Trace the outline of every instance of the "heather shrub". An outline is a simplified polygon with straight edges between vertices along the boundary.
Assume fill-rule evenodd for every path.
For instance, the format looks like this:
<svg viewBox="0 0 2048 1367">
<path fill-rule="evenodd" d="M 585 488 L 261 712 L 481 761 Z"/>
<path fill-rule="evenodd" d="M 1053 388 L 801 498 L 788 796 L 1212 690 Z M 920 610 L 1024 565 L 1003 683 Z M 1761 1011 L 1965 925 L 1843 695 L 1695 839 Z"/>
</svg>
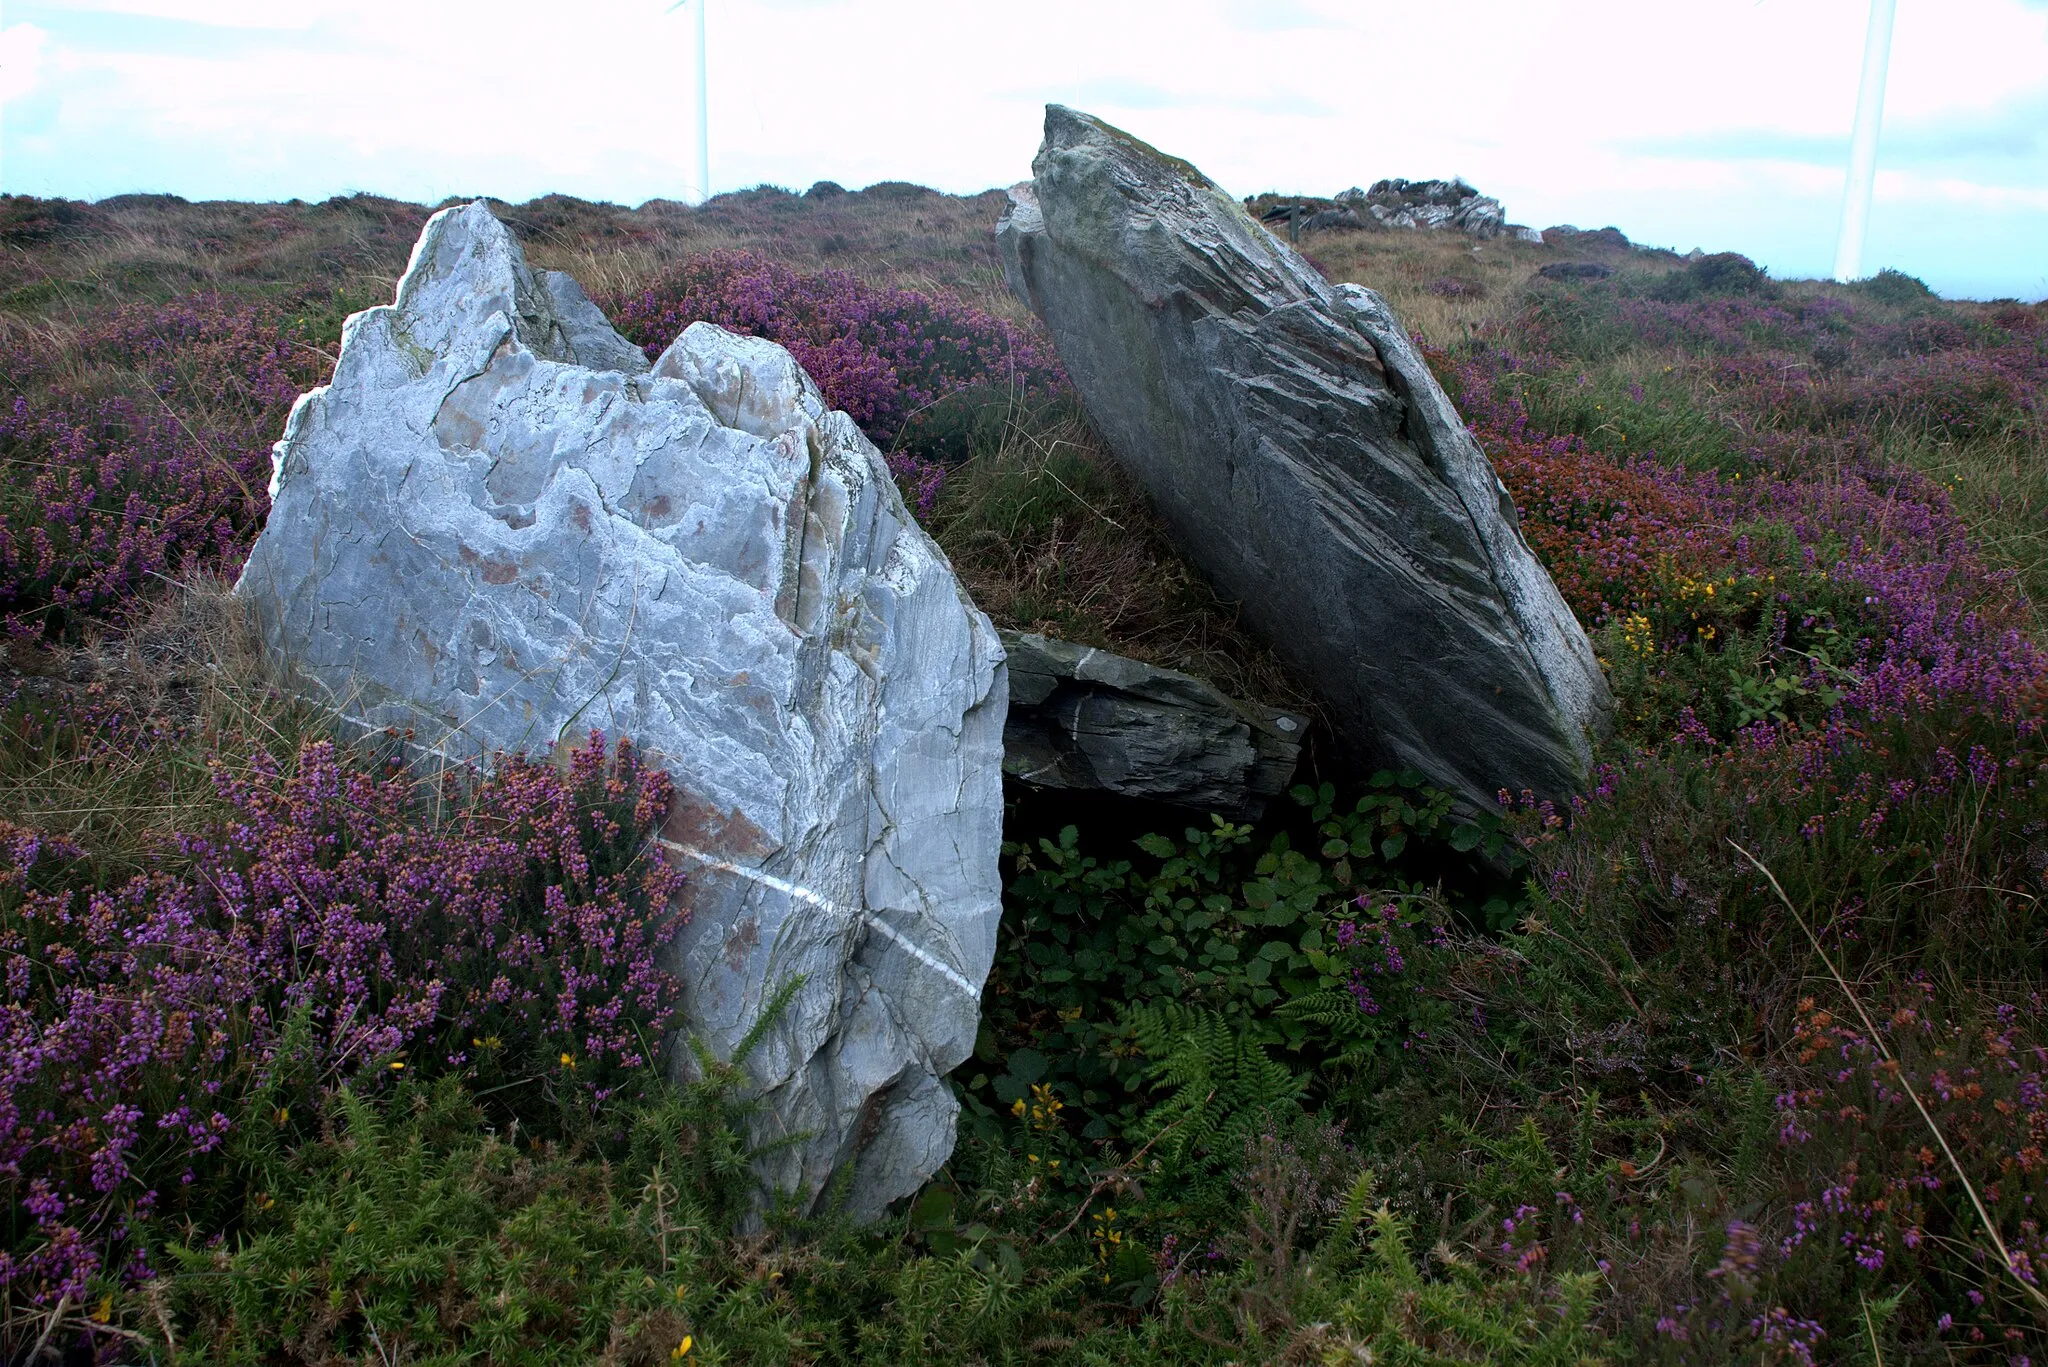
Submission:
<svg viewBox="0 0 2048 1367">
<path fill-rule="evenodd" d="M 1943 488 L 1912 473 L 1869 461 L 1817 470 L 1810 448 L 1765 440 L 1740 444 L 1739 428 L 1675 395 L 1662 400 L 1605 366 L 1600 382 L 1546 359 L 1476 349 L 1460 360 L 1434 356 L 1522 510 L 1524 531 L 1583 620 L 1602 629 L 1602 649 L 1637 740 L 1651 742 L 1679 726 L 1681 711 L 1723 738 L 1758 722 L 1815 724 L 1872 678 L 1944 675 L 1959 689 L 1994 690 L 2038 667 L 2031 645 L 2013 634 L 2009 580 L 1978 557 Z M 1649 445 L 1645 437 L 1673 432 L 1666 407 L 1708 438 L 1683 440 L 1676 454 Z"/>
<path fill-rule="evenodd" d="M 0 495 L 0 607 L 12 635 L 65 636 L 81 620 L 106 613 L 155 577 L 178 574 L 203 564 L 233 565 L 267 510 L 268 450 L 294 397 L 325 377 L 327 360 L 297 343 L 293 330 L 260 307 L 212 295 L 195 295 L 164 306 L 130 306 L 94 321 L 61 353 L 47 339 L 14 339 L 0 357 L 0 469 L 7 471 L 6 492 Z"/>
<path fill-rule="evenodd" d="M 40 199 L 32 196 L 8 194 L 0 196 L 0 242 L 19 247 L 43 243 L 59 237 L 83 233 L 103 225 L 89 203 L 59 199 Z"/>
<path fill-rule="evenodd" d="M 1517 1268 L 1597 1271 L 1607 1289 L 1596 1322 L 1645 1361 L 1815 1360 L 1848 1344 L 1900 1361 L 2032 1342 L 2037 1307 L 2000 1264 L 1957 1180 L 1923 1161 L 1941 1148 L 1889 1079 L 1917 1077 L 1969 1099 L 1971 1047 L 2020 1055 L 2019 1040 L 1975 1025 L 1904 1039 L 1908 1020 L 1980 1020 L 2037 990 L 2045 817 L 2039 798 L 2041 661 L 2008 574 L 1983 558 L 1945 488 L 1878 454 L 1910 437 L 2021 448 L 2037 388 L 2000 379 L 2037 364 L 2021 333 L 1901 316 L 1829 295 L 1674 299 L 1616 291 L 1544 290 L 1511 352 L 1479 346 L 1433 358 L 1517 500 L 1525 533 L 1595 637 L 1621 709 L 1620 741 L 1565 827 L 1530 829 L 1534 898 L 1516 934 L 1461 956 L 1436 991 L 1453 1003 L 1430 1063 L 1389 1079 L 1375 1151 L 1444 1147 L 1391 1174 L 1419 1207 L 1436 1198 L 1459 1240 L 1501 1230 L 1498 1256 Z M 1739 846 L 1770 866 L 1842 972 L 1888 1007 L 1896 1064 L 1835 1040 L 1830 1068 L 1811 1048 L 1814 945 Z M 2033 1238 L 2022 1130 L 2010 1129 L 1967 1162 L 2016 1202 L 1993 1217 L 2013 1249 Z M 1982 1117 L 2010 1118 L 2031 1093 L 1986 1087 Z M 1405 1098 L 1441 1126 L 1400 1115 Z"/>
<path fill-rule="evenodd" d="M 6 828 L 0 884 L 0 1055 L 0 1170 L 10 1195 L 0 1281 L 10 1318 L 152 1275 L 150 1222 L 185 1220 L 215 1230 L 234 1217 L 242 1144 L 305 1131 L 321 1091 L 343 1084 L 371 1094 L 408 1075 L 454 1073 L 489 1087 L 496 1112 L 545 1127 L 595 1106 L 646 1073 L 673 1007 L 675 987 L 653 961 L 674 926 L 669 904 L 678 877 L 643 848 L 668 799 L 663 776 L 595 735 L 565 768 L 510 759 L 466 793 L 452 775 L 440 823 L 405 774 L 353 768 L 326 742 L 307 746 L 293 773 L 221 778 L 234 815 L 222 831 L 192 840 L 192 872 L 146 874 L 100 890 L 66 876 L 74 848 L 17 826 Z"/>
<path fill-rule="evenodd" d="M 21 476 L 0 499 L 0 599 L 11 633 L 61 636 L 81 618 L 113 608 L 155 574 L 180 573 L 206 558 L 226 561 L 260 515 L 262 503 L 249 481 L 258 474 L 255 452 L 230 466 L 195 445 L 172 415 L 139 410 L 131 400 L 66 398 L 38 405 L 17 397 L 9 413 L 0 413 L 0 460 Z"/>
<path fill-rule="evenodd" d="M 1764 271 L 1740 253 L 1724 252 L 1706 255 L 1658 279 L 1648 290 L 1652 297 L 1674 301 L 1692 299 L 1705 296 L 1770 294 L 1773 289 Z"/>
<path fill-rule="evenodd" d="M 2038 1209 L 2048 1194 L 2043 1188 L 2044 1076 L 2048 1057 L 2030 1023 L 2039 1017 L 2038 997 L 1993 1006 L 1985 1017 L 1963 1024 L 1928 1013 L 1935 987 L 1925 978 L 1905 986 L 1871 1032 L 1835 992 L 1834 1011 L 1802 999 L 1794 1039 L 1799 1073 L 1778 1101 L 1780 1141 L 1812 1176 L 1796 1190 L 1768 1259 L 1791 1271 L 1820 1250 L 1847 1249 L 1859 1269 L 1894 1286 L 1902 1328 L 1936 1342 L 2003 1345 L 2009 1325 L 2044 1322 L 2040 1283 L 2046 1248 Z"/>
<path fill-rule="evenodd" d="M 848 272 L 801 273 L 752 252 L 715 252 L 694 258 L 643 290 L 601 300 L 622 334 L 657 357 L 691 321 L 704 321 L 783 344 L 816 380 L 830 405 L 845 411 L 884 448 L 899 445 L 954 459 L 967 455 L 961 413 L 1056 397 L 1065 390 L 1065 379 L 1048 345 L 1024 329 L 944 295 L 870 285 Z M 927 417 L 942 400 L 951 406 L 936 418 Z"/>
<path fill-rule="evenodd" d="M 1884 1129 L 1855 1088 L 1884 1087 L 1897 1069 L 1834 1041 L 1816 1053 L 1812 980 L 1786 967 L 1816 963 L 1809 925 L 1835 968 L 1891 1006 L 1893 1051 L 1923 1072 L 1928 1094 L 1970 1082 L 1971 1032 L 1983 1037 L 1980 1067 L 2025 1054 L 2011 1031 L 1907 1032 L 1902 1027 L 2038 991 L 2044 816 L 2036 725 L 1957 696 L 1925 693 L 1846 723 L 1842 706 L 1825 728 L 1757 727 L 1725 746 L 1696 731 L 1606 773 L 1565 830 L 1536 832 L 1530 917 L 1500 949 L 1468 956 L 1452 972 L 1448 994 L 1477 1008 L 1446 1016 L 1443 1052 L 1475 1094 L 1506 1088 L 1527 1100 L 1461 1141 L 1492 1157 L 1439 1166 L 1433 1181 L 1499 1218 L 1526 1205 L 1545 1218 L 1545 1254 L 1555 1266 L 1609 1262 L 1616 1332 L 1668 1348 L 1670 1361 L 1703 1361 L 1798 1322 L 1806 1339 L 1857 1340 L 1859 1291 L 1900 1311 L 1890 1335 L 1931 1344 L 1941 1314 L 1962 1322 L 1998 1272 L 1947 1232 L 1929 1239 L 1919 1259 L 1885 1263 L 1861 1225 L 1889 1203 L 1885 1183 L 1922 1184 L 1920 1197 L 1949 1211 L 1931 1227 L 1962 1230 L 1959 1190 L 1934 1191 L 1923 1151 L 1940 1151 L 1895 1089 Z M 2016 1197 L 2000 1218 L 2008 1242 L 2031 1238 L 2025 1172 L 1972 1136 L 1972 1176 Z M 1725 1223 L 1739 1266 L 1710 1269 L 1681 1255 L 1701 1223 Z M 1979 1098 L 2001 1124 L 2030 1092 L 2017 1071 Z M 1539 1133 L 1556 1160 L 1514 1157 Z M 1570 1194 L 1571 1230 L 1561 1228 L 1551 1191 Z M 1900 1219 L 1894 1243 L 1919 1248 L 1909 1217 Z M 1771 869 L 1797 914 L 1743 851 Z M 1517 1113 L 1541 1128 L 1514 1137 Z M 2001 1131 L 2022 1149 L 2024 1129 Z"/>
</svg>

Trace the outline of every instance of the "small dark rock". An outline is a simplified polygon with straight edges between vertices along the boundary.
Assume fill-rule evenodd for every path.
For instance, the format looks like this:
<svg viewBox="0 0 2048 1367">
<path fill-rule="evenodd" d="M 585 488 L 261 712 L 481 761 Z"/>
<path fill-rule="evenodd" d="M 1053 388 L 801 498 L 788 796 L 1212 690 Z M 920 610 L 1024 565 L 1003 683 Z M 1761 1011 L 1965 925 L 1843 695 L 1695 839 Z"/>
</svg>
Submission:
<svg viewBox="0 0 2048 1367">
<path fill-rule="evenodd" d="M 1356 213 L 1347 208 L 1320 210 L 1301 219 L 1300 227 L 1305 231 L 1350 230 L 1354 231 L 1363 229 L 1365 225 Z"/>
<path fill-rule="evenodd" d="M 1238 703 L 1196 678 L 1103 651 L 1037 635 L 1001 632 L 1010 670 L 1010 707 L 1004 733 L 1004 772 L 1038 787 L 1091 790 L 1172 803 L 1237 819 L 1254 819 L 1292 778 L 1308 721 L 1300 715 Z"/>
<path fill-rule="evenodd" d="M 1541 267 L 1537 273 L 1540 277 L 1556 280 L 1596 280 L 1611 277 L 1615 272 L 1611 267 L 1597 262 L 1554 262 Z M 1546 230 L 1546 236 L 1557 229 Z"/>
</svg>

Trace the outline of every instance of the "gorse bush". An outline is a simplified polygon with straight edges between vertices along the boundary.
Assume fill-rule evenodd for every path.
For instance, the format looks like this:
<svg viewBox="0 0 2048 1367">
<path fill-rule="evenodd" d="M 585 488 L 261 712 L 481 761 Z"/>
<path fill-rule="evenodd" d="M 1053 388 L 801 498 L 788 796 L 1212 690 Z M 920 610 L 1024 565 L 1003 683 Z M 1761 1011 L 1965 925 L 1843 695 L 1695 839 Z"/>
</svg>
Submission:
<svg viewBox="0 0 2048 1367">
<path fill-rule="evenodd" d="M 1682 300 L 1706 296 L 1775 294 L 1766 274 L 1746 257 L 1732 251 L 1705 255 L 1688 263 L 1685 268 L 1667 274 L 1652 287 L 1653 297 L 1669 300 Z"/>
<path fill-rule="evenodd" d="M 295 1151 L 268 1134 L 252 1146 L 236 1246 L 188 1235 L 167 1242 L 159 1304 L 186 1329 L 177 1362 L 350 1361 L 373 1353 L 431 1360 L 552 1363 L 568 1352 L 579 1359 L 666 1365 L 684 1340 L 716 1338 L 773 1352 L 791 1345 L 758 1323 L 772 1283 L 721 1287 L 708 1264 L 753 1190 L 738 1129 L 747 1113 L 737 1068 L 712 1062 L 698 1084 L 599 1103 L 604 1127 L 616 1132 L 601 1162 L 588 1161 L 590 1140 L 527 1142 L 490 1124 L 462 1079 L 408 1080 L 375 1098 L 348 1088 L 331 1095 L 322 1122 Z"/>
<path fill-rule="evenodd" d="M 1935 294 L 1919 278 L 1891 268 L 1884 268 L 1868 279 L 1858 282 L 1858 289 L 1871 297 L 1890 304 L 1908 304 L 1934 300 Z"/>
</svg>

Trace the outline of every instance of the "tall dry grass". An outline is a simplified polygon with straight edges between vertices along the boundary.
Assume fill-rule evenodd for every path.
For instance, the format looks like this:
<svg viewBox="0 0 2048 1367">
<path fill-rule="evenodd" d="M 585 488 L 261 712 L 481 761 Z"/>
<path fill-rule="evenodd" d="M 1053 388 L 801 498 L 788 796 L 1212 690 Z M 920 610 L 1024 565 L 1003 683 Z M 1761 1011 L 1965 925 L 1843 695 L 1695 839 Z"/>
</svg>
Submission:
<svg viewBox="0 0 2048 1367">
<path fill-rule="evenodd" d="M 1020 414 L 1007 425 L 999 445 L 975 455 L 948 475 L 927 522 L 978 604 L 1002 627 L 1051 635 L 1195 675 L 1237 697 L 1303 712 L 1316 710 L 1307 690 L 1240 622 L 1236 605 L 1224 601 L 1183 557 L 1136 482 L 1124 472 L 1079 414 L 1071 409 L 1053 416 Z"/>
<path fill-rule="evenodd" d="M 288 773 L 302 741 L 327 733 L 323 716 L 278 687 L 230 581 L 203 572 L 139 599 L 124 621 L 94 630 L 77 645 L 55 647 L 18 642 L 10 646 L 0 678 L 0 811 L 13 821 L 70 838 L 111 879 L 180 862 L 175 834 L 208 829 L 228 812 L 215 781 L 220 772 L 249 774 L 259 762 Z"/>
</svg>

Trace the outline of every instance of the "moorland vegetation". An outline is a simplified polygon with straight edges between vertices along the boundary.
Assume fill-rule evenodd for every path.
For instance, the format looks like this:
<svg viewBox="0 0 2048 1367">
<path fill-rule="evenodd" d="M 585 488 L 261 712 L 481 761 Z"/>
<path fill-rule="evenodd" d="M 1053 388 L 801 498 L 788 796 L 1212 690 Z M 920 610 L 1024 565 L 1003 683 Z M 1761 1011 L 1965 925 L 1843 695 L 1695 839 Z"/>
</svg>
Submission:
<svg viewBox="0 0 2048 1367">
<path fill-rule="evenodd" d="M 478 774 L 419 772 L 393 737 L 352 745 L 272 685 L 225 588 L 264 516 L 269 449 L 294 394 L 325 378 L 347 313 L 387 298 L 428 209 L 364 196 L 317 205 L 202 205 L 136 196 L 94 204 L 0 202 L 0 535 L 0 1350 L 8 1359 L 123 1362 L 2025 1363 L 2048 1342 L 2048 943 L 2048 675 L 2037 603 L 2048 600 L 2048 305 L 1945 302 L 1896 272 L 1851 286 L 1772 280 L 1741 259 L 1382 231 L 1304 236 L 1323 273 L 1379 288 L 1415 333 L 1516 498 L 1524 528 L 1606 662 L 1621 716 L 1589 792 L 1562 811 L 1513 793 L 1476 821 L 1403 774 L 1344 774 L 1313 753 L 1294 802 L 1257 825 L 1013 802 L 1004 930 L 951 1164 L 880 1226 L 775 1212 L 755 1231 L 738 1071 L 704 1057 L 684 1086 L 662 1065 L 675 999 L 659 957 L 673 872 L 646 848 L 668 795 L 623 737 Z M 1041 334 L 1003 290 L 989 233 L 1001 200 L 891 185 L 622 209 L 556 198 L 501 209 L 536 265 L 570 270 L 643 346 L 700 317 L 784 341 L 887 451 L 908 499 L 997 622 L 1113 648 L 1278 704 L 1314 705 L 1188 567 L 1088 429 Z M 1537 267 L 1576 258 L 1614 266 L 1608 279 L 1543 280 Z"/>
</svg>

